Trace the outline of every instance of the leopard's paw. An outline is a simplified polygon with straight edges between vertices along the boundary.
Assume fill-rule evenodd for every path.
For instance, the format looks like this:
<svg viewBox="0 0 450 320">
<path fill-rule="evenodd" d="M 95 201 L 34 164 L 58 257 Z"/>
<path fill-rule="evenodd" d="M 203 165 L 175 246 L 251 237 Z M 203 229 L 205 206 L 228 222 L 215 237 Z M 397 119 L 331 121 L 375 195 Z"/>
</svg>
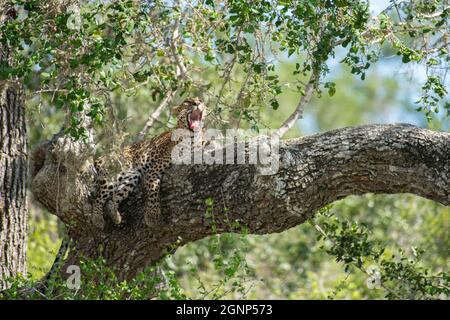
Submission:
<svg viewBox="0 0 450 320">
<path fill-rule="evenodd" d="M 108 201 L 105 206 L 106 214 L 108 215 L 115 225 L 119 225 L 122 221 L 122 218 L 118 210 L 118 206 L 113 202 L 112 201 Z"/>
</svg>

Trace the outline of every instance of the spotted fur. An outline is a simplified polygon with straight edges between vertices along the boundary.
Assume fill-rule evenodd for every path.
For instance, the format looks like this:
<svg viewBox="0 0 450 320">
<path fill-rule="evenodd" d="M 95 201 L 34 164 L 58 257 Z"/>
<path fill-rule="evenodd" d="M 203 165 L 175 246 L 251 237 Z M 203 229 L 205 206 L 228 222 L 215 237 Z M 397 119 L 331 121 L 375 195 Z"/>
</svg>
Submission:
<svg viewBox="0 0 450 320">
<path fill-rule="evenodd" d="M 148 206 L 144 211 L 144 219 L 146 224 L 149 225 L 152 218 L 160 215 L 160 198 L 159 194 L 160 186 L 160 179 L 162 175 L 171 165 L 171 157 L 172 149 L 179 142 L 171 140 L 172 132 L 168 131 L 151 139 L 137 143 L 125 148 L 122 153 L 123 165 L 122 171 L 115 177 L 111 177 L 105 165 L 107 158 L 103 157 L 99 158 L 95 163 L 95 167 L 98 175 L 98 191 L 94 203 L 94 214 L 102 217 L 105 212 L 116 225 L 121 223 L 122 218 L 118 210 L 119 204 L 127 198 L 135 189 L 141 179 L 144 179 L 148 197 Z M 179 106 L 171 110 L 177 117 L 177 128 L 181 129 L 198 130 L 196 126 L 200 123 L 200 131 L 202 130 L 201 125 L 203 118 L 206 113 L 206 106 L 197 98 L 186 100 Z"/>
</svg>

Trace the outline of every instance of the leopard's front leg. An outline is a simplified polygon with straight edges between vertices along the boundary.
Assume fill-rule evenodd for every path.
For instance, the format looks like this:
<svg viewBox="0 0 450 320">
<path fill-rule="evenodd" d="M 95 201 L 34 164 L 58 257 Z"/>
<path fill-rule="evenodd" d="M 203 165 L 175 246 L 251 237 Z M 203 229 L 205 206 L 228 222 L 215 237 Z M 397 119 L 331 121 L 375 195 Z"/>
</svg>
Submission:
<svg viewBox="0 0 450 320">
<path fill-rule="evenodd" d="M 115 224 L 119 224 L 121 220 L 119 214 L 119 218 L 117 218 L 117 205 L 115 205 L 114 193 L 117 188 L 116 182 L 108 182 L 103 178 L 99 180 L 99 189 L 95 200 L 93 209 L 94 217 L 97 220 L 94 223 L 98 224 L 98 226 L 102 225 L 101 229 L 103 229 L 104 222 L 103 215 L 106 207 L 106 212 L 111 218 Z"/>
<path fill-rule="evenodd" d="M 122 218 L 118 210 L 119 204 L 129 196 L 135 189 L 138 184 L 143 171 L 142 167 L 138 167 L 125 172 L 119 174 L 116 180 L 116 183 L 112 190 L 112 197 L 107 198 L 105 205 L 106 212 L 113 222 L 113 223 L 117 225 L 121 223 Z"/>
</svg>

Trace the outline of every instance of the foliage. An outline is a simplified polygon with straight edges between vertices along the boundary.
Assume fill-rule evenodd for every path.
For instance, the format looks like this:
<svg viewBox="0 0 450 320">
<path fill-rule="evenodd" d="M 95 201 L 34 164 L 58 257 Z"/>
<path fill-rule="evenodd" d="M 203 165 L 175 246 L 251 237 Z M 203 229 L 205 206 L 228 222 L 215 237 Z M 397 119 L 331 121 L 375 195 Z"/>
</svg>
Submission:
<svg viewBox="0 0 450 320">
<path fill-rule="evenodd" d="M 323 210 L 317 216 L 313 225 L 320 225 L 321 231 L 310 225 L 305 224 L 279 234 L 262 236 L 248 235 L 244 246 L 229 248 L 241 250 L 251 271 L 252 288 L 248 294 L 248 298 L 267 299 L 288 298 L 297 299 L 448 299 L 448 257 L 447 249 L 449 244 L 448 227 L 450 210 L 442 206 L 410 196 L 376 196 L 370 195 L 363 197 L 351 197 Z M 171 270 L 175 270 L 188 297 L 197 297 L 197 290 L 193 276 L 183 264 L 188 259 L 194 263 L 198 275 L 211 283 L 222 277 L 215 271 L 210 257 L 205 253 L 207 246 L 207 239 L 188 245 L 178 250 L 172 258 Z M 229 293 L 223 298 L 239 298 L 237 294 Z M 432 234 L 431 230 L 439 230 L 436 234 Z M 427 248 L 421 255 L 421 248 Z M 239 235 L 228 235 L 235 238 Z"/>
<path fill-rule="evenodd" d="M 445 71 L 448 65 L 447 20 L 449 10 L 444 1 L 395 1 L 377 17 L 370 17 L 368 2 L 359 0 L 331 1 L 276 0 L 188 1 L 142 1 L 122 0 L 110 2 L 100 1 L 39 1 L 7 0 L 4 5 L 5 11 L 0 28 L 0 43 L 8 48 L 8 59 L 1 60 L 0 75 L 2 79 L 21 78 L 30 90 L 30 94 L 49 101 L 58 108 L 63 108 L 67 114 L 65 126 L 68 133 L 77 138 L 86 138 L 89 122 L 103 123 L 106 114 L 112 112 L 111 92 L 119 91 L 125 94 L 133 94 L 144 85 L 151 93 L 153 101 L 161 99 L 170 91 L 182 96 L 188 93 L 200 92 L 213 108 L 218 125 L 231 122 L 241 125 L 241 121 L 257 129 L 260 124 L 257 105 L 279 109 L 278 96 L 288 85 L 302 94 L 305 85 L 303 77 L 309 73 L 317 74 L 314 87 L 320 92 L 320 82 L 331 96 L 339 89 L 334 82 L 323 81 L 323 77 L 329 72 L 329 62 L 338 47 L 347 52 L 342 62 L 350 66 L 350 72 L 365 78 L 366 72 L 378 59 L 382 46 L 389 46 L 406 63 L 420 63 L 426 66 L 427 79 L 423 85 L 423 94 L 418 101 L 418 108 L 430 116 L 441 104 L 448 109 L 446 98 Z M 291 57 L 296 63 L 292 73 L 297 76 L 292 83 L 280 83 L 276 70 L 280 57 Z M 209 70 L 219 75 L 219 84 L 198 77 Z M 243 72 L 246 76 L 238 83 L 233 79 L 236 72 Z"/>
<path fill-rule="evenodd" d="M 49 213 L 32 206 L 31 208 L 32 216 L 29 220 L 30 224 L 28 232 L 27 257 L 27 271 L 31 274 L 33 279 L 38 279 L 43 276 L 50 268 L 54 258 L 58 251 L 60 245 L 57 218 Z"/>
<path fill-rule="evenodd" d="M 45 287 L 40 281 L 33 280 L 29 277 L 20 276 L 10 280 L 10 288 L 0 293 L 0 299 L 24 299 L 47 300 L 51 299 L 62 300 L 95 300 L 99 299 L 108 300 L 144 300 L 155 297 L 158 293 L 156 288 L 162 279 L 155 271 L 155 267 L 149 268 L 137 276 L 131 281 L 118 281 L 113 270 L 107 267 L 104 260 L 100 258 L 96 260 L 88 259 L 82 259 L 80 267 L 81 275 L 81 280 L 79 288 L 69 286 L 66 281 L 62 280 L 59 275 L 52 278 Z M 163 288 L 159 293 L 163 297 L 178 298 L 183 298 L 182 296 L 174 294 L 176 288 L 174 283 L 170 282 L 170 291 L 167 291 Z"/>
<path fill-rule="evenodd" d="M 345 271 L 348 272 L 350 268 L 356 268 L 370 276 L 367 283 L 369 287 L 379 286 L 384 289 L 387 298 L 404 299 L 435 299 L 448 297 L 450 293 L 450 278 L 448 273 L 443 272 L 430 276 L 430 270 L 422 266 L 420 261 L 423 250 L 413 247 L 414 257 L 409 259 L 401 248 L 396 254 L 385 254 L 386 247 L 381 244 L 369 239 L 369 231 L 366 226 L 360 225 L 355 221 L 341 220 L 333 216 L 329 208 L 324 207 L 316 218 L 321 222 L 318 224 L 312 223 L 319 232 L 318 240 L 324 241 L 322 248 L 345 266 Z"/>
<path fill-rule="evenodd" d="M 227 221 L 228 227 L 233 229 L 239 231 L 239 235 L 234 235 L 229 233 L 221 234 L 217 234 L 200 241 L 195 254 L 183 257 L 184 262 L 179 272 L 175 273 L 172 269 L 178 269 L 172 257 L 166 260 L 164 269 L 168 269 L 170 273 L 179 276 L 183 273 L 187 273 L 191 284 L 195 283 L 197 289 L 195 295 L 191 298 L 198 299 L 219 299 L 233 293 L 242 299 L 246 297 L 251 287 L 253 280 L 253 274 L 246 261 L 244 254 L 247 243 L 247 232 L 245 227 L 240 225 L 238 221 Z M 199 257 L 208 260 L 214 273 L 220 276 L 215 279 L 205 279 L 198 265 L 199 261 Z M 212 199 L 206 199 L 207 209 L 205 216 L 211 224 L 211 229 L 212 235 L 218 232 L 214 216 L 214 203 Z"/>
</svg>

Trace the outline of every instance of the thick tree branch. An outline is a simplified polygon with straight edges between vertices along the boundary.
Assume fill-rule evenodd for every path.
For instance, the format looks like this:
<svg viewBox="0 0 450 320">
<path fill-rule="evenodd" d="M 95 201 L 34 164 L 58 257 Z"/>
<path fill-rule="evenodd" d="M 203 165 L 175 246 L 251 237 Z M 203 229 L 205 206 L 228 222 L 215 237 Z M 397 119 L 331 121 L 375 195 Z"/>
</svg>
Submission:
<svg viewBox="0 0 450 320">
<path fill-rule="evenodd" d="M 109 264 L 117 269 L 120 278 L 131 278 L 145 267 L 157 261 L 168 251 L 174 250 L 181 245 L 204 237 L 213 233 L 212 218 L 205 216 L 207 199 L 212 199 L 214 223 L 220 232 L 241 232 L 234 222 L 237 221 L 251 233 L 260 234 L 279 232 L 302 223 L 327 204 L 350 195 L 359 195 L 367 193 L 412 193 L 448 205 L 450 201 L 450 134 L 422 129 L 407 125 L 369 125 L 342 129 L 284 142 L 280 147 L 280 168 L 275 175 L 260 175 L 257 165 L 175 165 L 164 175 L 162 183 L 162 216 L 155 218 L 154 225 L 148 229 L 144 224 L 142 217 L 147 199 L 144 188 L 140 188 L 119 207 L 124 217 L 124 226 L 116 227 L 107 222 L 106 229 L 100 232 L 91 228 L 88 220 L 91 197 L 87 186 L 91 181 L 80 171 L 70 189 L 76 186 L 79 196 L 75 197 L 72 191 L 64 191 L 64 206 L 60 206 L 59 216 L 67 223 L 72 222 L 70 230 L 72 236 L 78 241 L 77 248 L 68 259 L 67 264 L 76 264 L 80 256 L 96 257 L 100 246 Z M 51 210 L 55 212 L 56 183 L 43 185 L 41 180 L 35 178 L 33 189 L 35 196 Z M 57 168 L 52 160 L 47 160 L 37 176 L 48 175 Z M 67 189 L 65 170 L 59 167 L 61 190 Z"/>
<path fill-rule="evenodd" d="M 282 231 L 301 223 L 313 215 L 319 209 L 332 202 L 350 195 L 361 195 L 367 193 L 412 193 L 450 206 L 450 133 L 435 132 L 406 125 L 370 125 L 353 128 L 346 128 L 289 141 L 280 147 L 280 169 L 276 175 L 258 175 L 256 166 L 244 165 L 173 167 L 163 180 L 163 197 L 164 215 L 170 226 L 171 232 L 190 240 L 207 235 L 211 230 L 204 216 L 205 210 L 204 199 L 210 198 L 214 199 L 216 209 L 227 208 L 227 218 L 232 221 L 236 219 L 248 227 L 250 232 L 262 234 Z M 216 215 L 224 230 L 230 231 L 223 216 Z"/>
</svg>

